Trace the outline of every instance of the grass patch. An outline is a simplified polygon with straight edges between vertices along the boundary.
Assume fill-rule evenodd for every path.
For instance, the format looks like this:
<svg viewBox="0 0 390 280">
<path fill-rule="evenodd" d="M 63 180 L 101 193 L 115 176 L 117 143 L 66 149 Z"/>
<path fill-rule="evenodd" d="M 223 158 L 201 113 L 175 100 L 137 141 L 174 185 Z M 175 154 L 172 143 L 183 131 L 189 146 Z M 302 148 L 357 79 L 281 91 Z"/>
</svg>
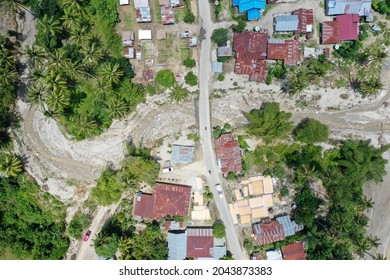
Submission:
<svg viewBox="0 0 390 280">
<path fill-rule="evenodd" d="M 126 28 L 131 28 L 132 24 L 132 20 L 130 16 L 131 15 L 125 15 L 124 22 Z"/>
<path fill-rule="evenodd" d="M 154 21 L 155 19 L 157 23 L 160 24 L 162 23 L 161 10 L 159 2 L 159 0 L 154 0 Z"/>
<path fill-rule="evenodd" d="M 181 52 L 180 50 L 181 56 L 181 60 L 184 60 L 188 58 L 191 58 L 191 52 L 190 48 L 181 48 Z"/>
</svg>

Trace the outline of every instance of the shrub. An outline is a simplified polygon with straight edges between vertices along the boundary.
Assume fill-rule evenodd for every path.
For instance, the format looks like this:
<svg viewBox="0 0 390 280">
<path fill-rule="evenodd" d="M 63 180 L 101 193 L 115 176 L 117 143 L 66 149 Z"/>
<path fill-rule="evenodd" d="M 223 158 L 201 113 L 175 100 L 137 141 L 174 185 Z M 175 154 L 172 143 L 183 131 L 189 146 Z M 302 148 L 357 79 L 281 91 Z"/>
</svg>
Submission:
<svg viewBox="0 0 390 280">
<path fill-rule="evenodd" d="M 76 213 L 69 225 L 68 230 L 69 235 L 74 238 L 77 239 L 81 238 L 83 230 L 87 228 L 89 226 L 90 222 L 90 217 L 87 216 L 80 213 Z"/>
<path fill-rule="evenodd" d="M 218 81 L 223 81 L 225 78 L 223 74 L 219 74 L 217 78 Z"/>
<path fill-rule="evenodd" d="M 213 41 L 219 46 L 221 46 L 226 45 L 226 44 L 228 40 L 228 31 L 227 29 L 219 28 L 214 30 L 211 37 L 212 41 Z"/>
<path fill-rule="evenodd" d="M 198 84 L 197 77 L 191 70 L 185 77 L 185 83 L 191 86 L 194 86 Z"/>
<path fill-rule="evenodd" d="M 221 220 L 217 220 L 214 224 L 213 229 L 213 234 L 215 238 L 222 238 L 226 236 L 226 233 L 225 226 Z"/>
<path fill-rule="evenodd" d="M 173 72 L 169 70 L 160 70 L 157 74 L 156 78 L 155 80 L 157 84 L 165 88 L 169 88 L 173 86 L 175 82 L 175 77 Z"/>
<path fill-rule="evenodd" d="M 185 58 L 187 59 L 183 60 L 183 65 L 188 68 L 192 68 L 196 66 L 196 62 L 195 60 L 190 58 Z"/>
<path fill-rule="evenodd" d="M 329 135 L 328 127 L 320 122 L 316 120 L 312 119 L 304 119 L 297 127 L 294 132 L 295 138 L 297 140 L 302 141 L 300 142 L 310 143 L 326 141 L 328 139 Z"/>
</svg>

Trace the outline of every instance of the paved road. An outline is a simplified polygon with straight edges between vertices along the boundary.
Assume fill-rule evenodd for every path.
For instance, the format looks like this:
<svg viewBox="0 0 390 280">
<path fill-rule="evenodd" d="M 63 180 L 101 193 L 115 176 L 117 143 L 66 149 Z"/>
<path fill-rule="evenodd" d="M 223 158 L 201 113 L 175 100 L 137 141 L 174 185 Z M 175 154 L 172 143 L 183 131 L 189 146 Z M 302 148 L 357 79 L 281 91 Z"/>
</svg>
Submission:
<svg viewBox="0 0 390 280">
<path fill-rule="evenodd" d="M 199 109 L 199 122 L 200 136 L 202 143 L 204 159 L 206 168 L 211 171 L 211 174 L 209 180 L 211 190 L 214 196 L 214 199 L 220 215 L 226 227 L 226 236 L 228 247 L 234 258 L 238 260 L 248 258 L 243 253 L 241 248 L 236 230 L 231 218 L 231 217 L 225 197 L 220 199 L 216 191 L 215 184 L 221 182 L 221 175 L 216 162 L 216 158 L 212 144 L 211 129 L 211 121 L 209 95 L 210 79 L 212 77 L 211 68 L 211 41 L 210 37 L 214 26 L 211 20 L 210 5 L 207 0 L 200 0 L 199 3 L 200 8 L 199 13 L 203 28 L 206 32 L 205 38 L 202 41 L 199 68 L 200 66 L 200 86 Z"/>
</svg>

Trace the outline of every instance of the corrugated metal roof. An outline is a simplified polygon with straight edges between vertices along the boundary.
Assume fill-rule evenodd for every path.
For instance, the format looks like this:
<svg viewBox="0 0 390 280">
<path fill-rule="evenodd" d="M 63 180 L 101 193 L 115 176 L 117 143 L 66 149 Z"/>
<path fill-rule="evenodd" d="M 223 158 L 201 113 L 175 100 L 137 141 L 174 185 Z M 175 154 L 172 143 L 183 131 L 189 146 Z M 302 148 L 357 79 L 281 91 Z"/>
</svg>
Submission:
<svg viewBox="0 0 390 280">
<path fill-rule="evenodd" d="M 271 250 L 266 252 L 267 260 L 283 260 L 282 256 L 282 252 L 279 250 Z"/>
<path fill-rule="evenodd" d="M 299 225 L 294 221 L 292 221 L 288 215 L 284 215 L 286 216 L 277 217 L 276 220 L 281 224 L 283 228 L 284 234 L 286 237 L 289 236 L 295 235 L 295 233 L 303 229 L 303 225 Z"/>
<path fill-rule="evenodd" d="M 365 16 L 370 17 L 372 16 L 371 9 L 371 0 L 327 0 L 327 15 L 353 14 L 359 14 L 359 16 Z"/>
<path fill-rule="evenodd" d="M 185 232 L 183 231 L 179 231 L 177 232 L 168 232 L 168 238 L 167 236 L 168 244 L 168 260 L 182 260 L 186 258 L 187 241 Z"/>
<path fill-rule="evenodd" d="M 338 37 L 338 25 L 336 21 L 324 21 L 322 24 L 322 33 L 321 38 L 322 44 L 335 44 L 339 42 L 341 42 L 340 41 Z"/>
<path fill-rule="evenodd" d="M 289 32 L 296 31 L 298 28 L 298 16 L 296 15 L 278 15 L 276 16 L 275 17 L 275 31 L 278 32 Z"/>
<path fill-rule="evenodd" d="M 261 14 L 259 9 L 251 9 L 247 11 L 247 17 L 248 21 L 257 20 L 261 18 Z"/>
<path fill-rule="evenodd" d="M 214 259 L 218 260 L 224 256 L 226 255 L 226 250 L 227 252 L 226 246 L 214 246 L 212 250 L 212 255 Z"/>
<path fill-rule="evenodd" d="M 299 21 L 298 24 L 297 33 L 303 33 L 312 32 L 314 21 L 314 16 L 313 9 L 304 9 L 302 8 L 295 11 L 294 10 L 294 14 L 298 16 Z"/>
<path fill-rule="evenodd" d="M 151 22 L 151 16 L 150 7 L 138 7 L 140 8 L 136 8 L 136 22 L 140 23 L 144 23 Z"/>
<path fill-rule="evenodd" d="M 135 8 L 145 7 L 149 7 L 149 0 L 134 0 L 134 4 Z"/>
<path fill-rule="evenodd" d="M 304 246 L 303 242 L 298 242 L 296 243 L 287 245 L 282 248 L 283 258 L 285 260 L 306 260 L 306 254 L 304 251 Z"/>
<path fill-rule="evenodd" d="M 186 233 L 187 237 L 187 257 L 196 258 L 212 258 L 213 247 L 214 245 L 213 228 L 188 228 Z"/>
<path fill-rule="evenodd" d="M 212 63 L 212 72 L 215 73 L 222 73 L 223 71 L 223 64 L 222 62 L 214 61 Z"/>
<path fill-rule="evenodd" d="M 336 17 L 336 21 L 338 25 L 338 36 L 339 40 L 343 41 L 350 40 L 357 40 L 358 36 L 358 32 L 359 16 L 358 14 L 348 14 L 344 15 L 341 15 Z"/>
<path fill-rule="evenodd" d="M 175 163 L 191 163 L 193 159 L 194 153 L 194 148 L 193 146 L 189 146 L 173 145 L 172 148 L 172 161 Z"/>
<path fill-rule="evenodd" d="M 232 55 L 232 48 L 230 47 L 218 47 L 217 52 L 217 56 L 220 57 L 231 57 Z"/>
<path fill-rule="evenodd" d="M 237 174 L 242 171 L 242 156 L 238 141 L 235 140 L 233 135 L 229 133 L 230 134 L 225 134 L 221 135 L 218 139 L 215 139 L 215 148 L 217 156 L 221 163 L 222 174 L 227 175 L 230 171 Z"/>
<path fill-rule="evenodd" d="M 253 225 L 253 231 L 256 237 L 256 238 L 260 245 L 268 244 L 279 241 L 284 239 L 285 237 L 282 225 L 276 220 L 273 220 L 265 219 L 261 222 Z"/>
</svg>

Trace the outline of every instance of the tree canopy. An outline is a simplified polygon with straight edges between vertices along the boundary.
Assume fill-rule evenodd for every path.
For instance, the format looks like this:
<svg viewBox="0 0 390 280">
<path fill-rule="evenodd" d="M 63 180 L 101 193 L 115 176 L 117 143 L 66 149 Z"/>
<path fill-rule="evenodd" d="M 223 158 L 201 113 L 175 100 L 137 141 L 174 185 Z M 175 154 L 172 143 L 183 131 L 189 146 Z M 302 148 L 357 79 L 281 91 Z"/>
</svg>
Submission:
<svg viewBox="0 0 390 280">
<path fill-rule="evenodd" d="M 246 128 L 247 132 L 252 135 L 263 138 L 266 142 L 270 142 L 274 139 L 285 137 L 292 129 L 293 123 L 289 121 L 292 114 L 281 111 L 278 103 L 263 103 L 260 109 L 254 109 L 247 113 L 243 113 L 249 122 L 249 124 Z"/>
<path fill-rule="evenodd" d="M 211 39 L 213 41 L 219 46 L 221 46 L 226 45 L 226 44 L 228 40 L 228 30 L 223 28 L 218 28 L 220 29 L 215 29 L 212 34 Z"/>
<path fill-rule="evenodd" d="M 214 223 L 213 228 L 213 233 L 214 237 L 218 238 L 222 238 L 226 236 L 226 232 L 224 223 L 220 220 L 218 220 Z"/>
<path fill-rule="evenodd" d="M 173 86 L 175 82 L 175 77 L 173 72 L 169 70 L 165 69 L 166 70 L 161 70 L 158 72 L 157 73 L 156 78 L 155 80 L 157 84 L 165 88 L 169 88 Z"/>
<path fill-rule="evenodd" d="M 307 143 L 322 142 L 326 141 L 328 139 L 329 135 L 329 131 L 327 126 L 316 120 L 307 118 L 307 119 L 302 120 L 301 122 L 294 131 L 294 135 L 296 140 Z"/>
</svg>

